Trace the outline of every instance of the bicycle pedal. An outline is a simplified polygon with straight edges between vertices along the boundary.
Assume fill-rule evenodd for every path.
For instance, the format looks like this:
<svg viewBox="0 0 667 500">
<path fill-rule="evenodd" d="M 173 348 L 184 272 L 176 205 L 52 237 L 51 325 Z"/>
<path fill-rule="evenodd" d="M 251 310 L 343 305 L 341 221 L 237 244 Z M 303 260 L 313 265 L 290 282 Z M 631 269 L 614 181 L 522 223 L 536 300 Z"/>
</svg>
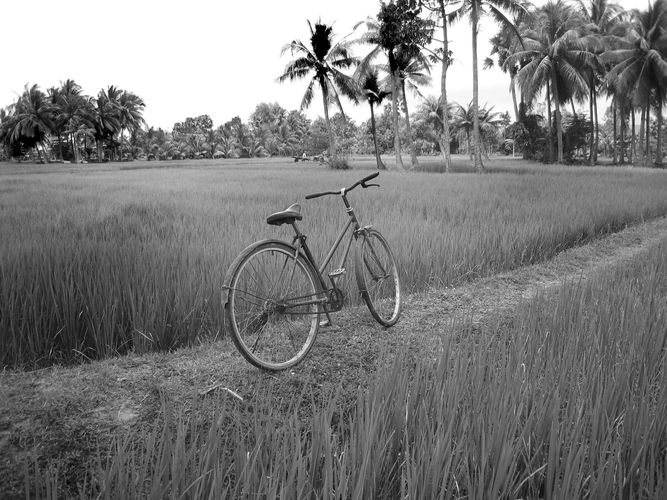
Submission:
<svg viewBox="0 0 667 500">
<path fill-rule="evenodd" d="M 333 324 L 327 319 L 320 321 L 319 326 L 322 328 L 331 327 Z"/>
<path fill-rule="evenodd" d="M 327 275 L 331 278 L 334 278 L 340 276 L 346 272 L 347 271 L 343 268 L 339 268 L 341 269 L 337 269 L 332 271 Z"/>
</svg>

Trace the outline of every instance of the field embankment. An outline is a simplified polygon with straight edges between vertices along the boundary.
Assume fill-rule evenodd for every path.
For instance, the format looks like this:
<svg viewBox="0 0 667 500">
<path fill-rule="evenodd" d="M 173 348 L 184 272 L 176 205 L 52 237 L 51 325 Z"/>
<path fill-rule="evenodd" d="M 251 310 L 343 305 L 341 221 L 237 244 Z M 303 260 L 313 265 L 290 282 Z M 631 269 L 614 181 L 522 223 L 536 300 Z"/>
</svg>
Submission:
<svg viewBox="0 0 667 500">
<path fill-rule="evenodd" d="M 134 351 L 166 350 L 223 335 L 220 287 L 229 262 L 248 244 L 263 237 L 290 238 L 289 229 L 266 226 L 265 216 L 297 201 L 303 204 L 303 227 L 317 256 L 322 256 L 346 216 L 339 200 L 332 198 L 306 202 L 302 197 L 310 192 L 343 187 L 363 175 L 360 171 L 334 172 L 318 167 L 271 160 L 263 162 L 214 162 L 162 168 L 123 168 L 127 165 L 10 167 L 0 169 L 0 234 L 0 366 L 32 367 L 84 361 Z M 667 176 L 665 172 L 640 169 L 580 168 L 527 166 L 523 163 L 502 162 L 487 175 L 381 174 L 382 188 L 353 193 L 352 201 L 363 223 L 371 223 L 386 236 L 398 258 L 407 291 L 420 291 L 432 286 L 448 286 L 548 259 L 562 250 L 638 222 L 667 214 Z"/>
</svg>

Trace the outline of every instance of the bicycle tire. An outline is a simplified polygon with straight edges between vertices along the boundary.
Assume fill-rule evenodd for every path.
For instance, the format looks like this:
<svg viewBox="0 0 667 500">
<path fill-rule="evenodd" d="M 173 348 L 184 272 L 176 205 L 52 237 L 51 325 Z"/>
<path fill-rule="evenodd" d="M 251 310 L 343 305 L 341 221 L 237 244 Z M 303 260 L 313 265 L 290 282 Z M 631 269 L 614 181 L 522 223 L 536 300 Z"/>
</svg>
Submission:
<svg viewBox="0 0 667 500">
<path fill-rule="evenodd" d="M 395 259 L 386 240 L 377 230 L 367 229 L 358 248 L 357 246 L 355 269 L 357 284 L 362 297 L 372 315 L 378 323 L 386 327 L 393 326 L 399 319 L 402 307 L 401 300 L 402 299 L 399 274 Z"/>
<path fill-rule="evenodd" d="M 227 294 L 225 310 L 231 336 L 237 348 L 247 361 L 259 368 L 272 371 L 285 370 L 302 361 L 311 349 L 318 332 L 322 307 L 316 301 L 321 295 L 321 288 L 317 274 L 308 260 L 291 245 L 278 240 L 263 240 L 247 247 L 232 263 L 225 279 Z M 300 305 L 298 301 L 303 302 L 313 300 L 312 304 Z"/>
</svg>

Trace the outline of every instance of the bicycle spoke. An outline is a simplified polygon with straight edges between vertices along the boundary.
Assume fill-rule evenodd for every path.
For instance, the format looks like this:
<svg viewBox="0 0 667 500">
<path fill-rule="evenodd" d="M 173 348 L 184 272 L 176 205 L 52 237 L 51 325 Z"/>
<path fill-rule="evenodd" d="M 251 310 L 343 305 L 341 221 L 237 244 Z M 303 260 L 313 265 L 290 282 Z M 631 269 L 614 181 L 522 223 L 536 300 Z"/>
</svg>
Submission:
<svg viewBox="0 0 667 500">
<path fill-rule="evenodd" d="M 371 230 L 362 243 L 362 248 L 357 261 L 357 281 L 362 292 L 362 296 L 375 319 L 385 326 L 391 326 L 397 321 L 400 313 L 400 293 L 398 275 L 393 257 L 385 241 L 377 231 Z"/>
<path fill-rule="evenodd" d="M 237 345 L 246 358 L 258 366 L 274 369 L 285 367 L 298 362 L 311 346 L 319 324 L 320 299 L 316 281 L 301 257 L 295 258 L 295 250 L 287 245 L 273 242 L 266 244 L 266 250 L 260 246 L 240 266 L 230 287 L 230 302 L 233 309 L 232 325 Z"/>
</svg>

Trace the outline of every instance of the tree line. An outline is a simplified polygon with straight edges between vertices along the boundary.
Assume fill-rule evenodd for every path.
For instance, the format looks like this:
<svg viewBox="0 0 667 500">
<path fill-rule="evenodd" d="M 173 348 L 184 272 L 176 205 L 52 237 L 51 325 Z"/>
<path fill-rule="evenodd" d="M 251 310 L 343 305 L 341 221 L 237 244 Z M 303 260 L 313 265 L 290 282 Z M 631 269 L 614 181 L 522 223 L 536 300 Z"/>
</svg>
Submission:
<svg viewBox="0 0 667 500">
<path fill-rule="evenodd" d="M 342 110 L 339 93 L 356 102 L 367 100 L 374 119 L 373 109 L 383 98 L 390 97 L 393 120 L 395 165 L 403 170 L 399 115 L 401 106 L 405 124 L 407 144 L 413 167 L 417 162 L 406 97 L 406 86 L 417 88 L 428 78 L 432 64 L 441 64 L 441 94 L 433 112 L 433 126 L 444 157 L 443 170 L 450 169 L 450 148 L 453 119 L 447 97 L 447 71 L 454 56 L 449 48 L 448 25 L 465 20 L 470 22 L 473 71 L 470 133 L 474 162 L 478 171 L 483 171 L 484 133 L 483 126 L 485 110 L 479 107 L 477 41 L 480 21 L 485 15 L 499 25 L 499 32 L 491 39 L 492 51 L 483 66 L 497 65 L 510 76 L 510 89 L 514 100 L 515 122 L 508 132 L 527 157 L 536 157 L 544 161 L 563 163 L 568 159 L 564 153 L 584 150 L 587 142 L 589 163 L 595 164 L 600 147 L 600 127 L 597 108 L 598 98 L 604 96 L 610 100 L 612 113 L 611 149 L 614 162 L 637 161 L 662 165 L 662 113 L 667 95 L 667 0 L 654 0 L 647 8 L 625 11 L 610 0 L 550 1 L 540 7 L 518 0 L 396 0 L 380 4 L 378 15 L 358 24 L 366 31 L 355 39 L 334 41 L 331 27 L 319 22 L 309 25 L 311 36 L 308 44 L 296 39 L 282 49 L 296 56 L 286 67 L 279 81 L 311 78 L 300 107 L 306 108 L 312 100 L 315 86 L 319 86 L 323 99 L 325 120 L 328 124 L 329 104 L 334 103 Z M 352 44 L 370 45 L 371 50 L 364 58 L 356 58 L 349 50 Z M 576 112 L 575 104 L 589 103 L 588 117 Z M 335 157 L 337 149 L 334 135 L 329 126 L 330 152 Z M 546 99 L 546 116 L 535 111 L 542 98 Z M 562 109 L 571 105 L 572 114 L 568 117 Z M 639 111 L 639 136 L 635 122 Z M 378 156 L 378 168 L 385 168 Z"/>
<path fill-rule="evenodd" d="M 509 140 L 526 157 L 557 163 L 572 161 L 576 153 L 595 165 L 600 151 L 607 151 L 618 164 L 626 161 L 662 164 L 664 135 L 662 113 L 667 95 L 667 0 L 654 0 L 647 8 L 625 11 L 609 0 L 551 0 L 539 8 L 519 0 L 393 0 L 381 3 L 377 14 L 358 23 L 353 33 L 337 40 L 330 24 L 308 22 L 310 37 L 306 43 L 295 38 L 281 49 L 293 57 L 277 80 L 281 82 L 309 79 L 299 110 L 287 111 L 276 104 L 260 103 L 246 124 L 238 117 L 214 129 L 208 115 L 186 119 L 168 131 L 144 127 L 142 100 L 134 94 L 112 86 L 92 98 L 81 95 L 81 88 L 70 79 L 44 93 L 37 86 L 27 87 L 18 101 L 0 112 L 0 140 L 9 156 L 19 156 L 31 149 L 44 156 L 47 142 L 61 159 L 67 156 L 77 160 L 81 151 L 91 157 L 121 159 L 126 155 L 161 158 L 215 156 L 221 157 L 314 154 L 327 149 L 331 166 L 345 167 L 344 154 L 354 152 L 374 152 L 380 169 L 386 168 L 379 154 L 393 152 L 397 169 L 405 169 L 401 151 L 405 145 L 414 168 L 419 153 L 438 152 L 443 155 L 442 171 L 449 171 L 452 151 L 469 151 L 478 171 L 484 171 L 484 157 L 490 150 L 506 147 Z M 477 42 L 480 21 L 485 15 L 498 24 L 498 31 L 491 39 L 492 51 L 483 63 L 484 67 L 498 66 L 509 76 L 514 108 L 514 122 L 479 103 Z M 447 102 L 447 71 L 455 56 L 449 48 L 448 26 L 469 20 L 473 58 L 473 98 L 468 106 Z M 369 105 L 369 121 L 357 126 L 344 114 L 342 99 Z M 431 68 L 438 63 L 441 67 L 440 96 L 424 96 L 420 91 L 431 82 Z M 323 103 L 324 118 L 310 121 L 302 114 L 319 92 Z M 597 107 L 600 96 L 611 103 L 606 117 L 600 124 Z M 410 112 L 406 93 L 413 92 L 418 98 L 417 109 Z M 354 46 L 370 48 L 362 58 L 353 53 Z M 587 113 L 578 111 L 574 105 L 587 106 Z M 330 106 L 336 106 L 338 112 L 330 117 Z"/>
<path fill-rule="evenodd" d="M 100 91 L 96 97 L 82 95 L 80 86 L 72 80 L 67 80 L 43 93 L 37 85 L 27 86 L 17 102 L 3 110 L 0 127 L 0 135 L 4 149 L 0 156 L 22 159 L 32 152 L 42 161 L 94 161 L 131 159 L 166 160 L 193 158 L 250 158 L 254 157 L 320 155 L 329 149 L 331 137 L 324 118 L 310 120 L 299 110 L 288 111 L 277 103 L 259 103 L 246 123 L 238 116 L 215 128 L 210 115 L 191 117 L 176 123 L 170 131 L 147 126 L 143 118 L 144 102 L 131 92 L 112 86 Z M 374 118 L 358 125 L 339 111 L 330 118 L 331 131 L 341 155 L 393 153 L 394 131 L 390 104 L 386 104 Z M 413 128 L 415 150 L 419 155 L 438 154 L 440 146 L 438 128 L 439 122 L 433 118 L 438 105 L 436 97 L 428 97 L 416 111 Z M 470 151 L 470 106 L 453 105 L 451 110 L 453 137 L 452 147 L 463 152 Z M 484 113 L 485 149 L 491 151 L 502 147 L 502 132 L 510 122 L 509 116 L 489 110 Z M 401 118 L 400 134 L 403 142 L 407 141 L 405 120 Z"/>
</svg>

